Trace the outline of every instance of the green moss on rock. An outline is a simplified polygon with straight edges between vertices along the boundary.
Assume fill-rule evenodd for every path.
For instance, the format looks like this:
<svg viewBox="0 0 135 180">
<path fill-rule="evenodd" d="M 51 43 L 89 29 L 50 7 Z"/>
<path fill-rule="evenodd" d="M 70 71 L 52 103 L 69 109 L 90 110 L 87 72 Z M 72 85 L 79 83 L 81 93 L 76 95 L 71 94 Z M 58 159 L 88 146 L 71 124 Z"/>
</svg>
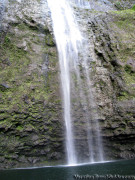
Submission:
<svg viewBox="0 0 135 180">
<path fill-rule="evenodd" d="M 62 126 L 60 121 L 61 117 L 61 99 L 59 95 L 58 63 L 58 58 L 56 48 L 51 35 L 47 27 L 39 24 L 29 17 L 25 16 L 25 22 L 17 18 L 17 23 L 10 23 L 8 31 L 2 35 L 2 40 L 0 43 L 0 55 L 1 53 L 0 62 L 0 101 L 2 102 L 0 105 L 0 127 L 1 131 L 0 136 L 0 145 L 1 157 L 5 157 L 4 165 L 11 166 L 10 162 L 16 164 L 33 164 L 37 161 L 41 162 L 51 160 L 51 153 L 57 152 L 57 149 L 53 143 L 58 142 L 59 146 L 62 152 L 62 137 L 60 141 L 58 137 L 62 136 Z M 50 152 L 48 154 L 48 147 L 50 148 Z M 38 160 L 35 160 L 38 153 Z M 18 157 L 14 159 L 16 153 Z M 55 119 L 57 123 L 52 122 Z"/>
</svg>

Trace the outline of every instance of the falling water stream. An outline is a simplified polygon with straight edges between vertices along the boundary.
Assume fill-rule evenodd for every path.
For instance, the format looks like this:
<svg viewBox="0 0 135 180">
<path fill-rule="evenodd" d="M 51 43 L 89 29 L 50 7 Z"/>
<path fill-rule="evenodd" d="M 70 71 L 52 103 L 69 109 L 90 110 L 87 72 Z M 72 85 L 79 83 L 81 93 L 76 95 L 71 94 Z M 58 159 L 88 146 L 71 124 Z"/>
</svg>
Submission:
<svg viewBox="0 0 135 180">
<path fill-rule="evenodd" d="M 2 22 L 1 24 L 3 17 L 4 13 L 7 1 L 8 0 L 0 0 L 0 31 L 1 33 L 1 28 Z"/>
<path fill-rule="evenodd" d="M 90 2 L 89 2 L 86 0 L 69 0 L 74 3 L 79 7 L 86 8 L 90 8 Z"/>
<path fill-rule="evenodd" d="M 50 8 L 53 27 L 55 37 L 58 51 L 59 55 L 59 59 L 61 74 L 61 79 L 63 99 L 64 114 L 64 118 L 66 126 L 66 140 L 67 160 L 69 165 L 73 165 L 79 163 L 80 163 L 79 159 L 77 155 L 77 151 L 75 143 L 76 140 L 74 131 L 75 125 L 71 114 L 72 110 L 71 95 L 72 91 L 71 90 L 71 83 L 75 87 L 75 83 L 72 78 L 72 73 L 76 76 L 79 93 L 79 97 L 82 103 L 86 108 L 86 114 L 84 118 L 87 128 L 87 141 L 88 146 L 89 156 L 88 162 L 95 162 L 94 154 L 94 143 L 98 150 L 96 151 L 99 162 L 103 160 L 102 145 L 100 134 L 98 120 L 97 122 L 98 117 L 91 111 L 91 117 L 89 117 L 89 112 L 92 108 L 96 109 L 96 105 L 94 102 L 94 98 L 91 89 L 91 81 L 89 75 L 87 58 L 81 53 L 84 46 L 85 45 L 83 37 L 79 29 L 79 27 L 76 21 L 73 9 L 71 5 L 71 1 L 65 0 L 47 0 L 49 8 Z M 84 75 L 86 76 L 85 80 L 88 87 L 87 93 L 83 90 L 83 86 L 84 82 L 82 82 L 80 70 L 80 65 L 83 66 Z M 82 6 L 83 7 L 89 4 L 82 0 L 73 0 L 72 2 L 77 4 L 78 7 Z M 94 133 L 96 135 L 96 139 L 94 135 L 91 128 L 95 128 Z M 93 126 L 93 120 L 94 122 L 94 127 Z M 80 54 L 82 55 L 80 59 Z"/>
</svg>

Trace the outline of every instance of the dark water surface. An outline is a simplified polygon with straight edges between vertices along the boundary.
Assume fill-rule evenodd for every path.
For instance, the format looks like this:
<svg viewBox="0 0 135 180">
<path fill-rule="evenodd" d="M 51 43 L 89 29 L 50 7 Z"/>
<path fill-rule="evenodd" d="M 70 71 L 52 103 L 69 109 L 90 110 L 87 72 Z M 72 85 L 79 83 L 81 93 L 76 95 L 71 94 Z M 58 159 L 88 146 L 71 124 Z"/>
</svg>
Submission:
<svg viewBox="0 0 135 180">
<path fill-rule="evenodd" d="M 130 179 L 135 179 L 135 160 L 129 160 L 125 161 L 117 161 L 113 162 L 101 163 L 82 165 L 69 167 L 63 166 L 47 167 L 28 169 L 21 169 L 5 170 L 1 170 L 0 173 L 0 180 L 73 180 L 78 179 L 80 178 L 75 178 L 74 175 L 83 175 L 82 179 L 123 179 L 127 180 Z M 130 177 L 128 177 L 132 175 L 134 176 L 134 178 Z M 85 175 L 87 175 L 87 176 L 83 176 Z M 119 176 L 122 175 L 124 176 Z"/>
</svg>

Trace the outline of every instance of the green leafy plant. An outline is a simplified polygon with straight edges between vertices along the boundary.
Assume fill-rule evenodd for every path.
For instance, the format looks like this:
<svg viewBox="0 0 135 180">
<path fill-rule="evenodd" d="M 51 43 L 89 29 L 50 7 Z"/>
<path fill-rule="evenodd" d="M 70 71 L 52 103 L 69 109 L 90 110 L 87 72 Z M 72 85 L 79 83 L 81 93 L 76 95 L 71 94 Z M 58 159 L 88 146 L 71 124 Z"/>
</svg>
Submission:
<svg viewBox="0 0 135 180">
<path fill-rule="evenodd" d="M 135 12 L 135 4 L 132 8 L 132 10 L 134 10 Z"/>
</svg>

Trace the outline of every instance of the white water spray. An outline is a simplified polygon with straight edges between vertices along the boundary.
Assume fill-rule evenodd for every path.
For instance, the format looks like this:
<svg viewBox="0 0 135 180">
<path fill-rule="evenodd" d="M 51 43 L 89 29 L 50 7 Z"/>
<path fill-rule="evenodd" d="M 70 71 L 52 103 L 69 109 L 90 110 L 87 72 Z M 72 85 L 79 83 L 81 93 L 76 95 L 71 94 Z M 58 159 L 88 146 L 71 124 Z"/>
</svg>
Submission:
<svg viewBox="0 0 135 180">
<path fill-rule="evenodd" d="M 60 67 L 61 71 L 61 79 L 63 95 L 64 113 L 64 117 L 66 125 L 66 145 L 68 160 L 68 164 L 76 164 L 77 162 L 74 143 L 73 136 L 74 136 L 72 126 L 71 110 L 70 93 L 70 67 L 72 67 L 76 68 L 76 64 L 78 60 L 78 46 L 82 39 L 81 35 L 76 24 L 74 20 L 74 15 L 69 5 L 68 1 L 64 0 L 48 0 L 48 4 L 50 8 L 53 22 L 53 27 L 56 41 L 59 54 Z"/>
<path fill-rule="evenodd" d="M 72 2 L 77 5 L 77 6 L 82 8 L 86 8 L 90 9 L 90 2 L 89 2 L 86 0 L 69 0 Z"/>
<path fill-rule="evenodd" d="M 77 78 L 79 93 L 80 97 L 85 105 L 89 107 L 85 108 L 87 112 L 85 116 L 86 116 L 85 121 L 87 128 L 88 149 L 90 155 L 89 162 L 95 162 L 94 155 L 94 141 L 96 141 L 96 145 L 99 150 L 97 150 L 99 159 L 101 161 L 103 160 L 102 151 L 102 144 L 100 136 L 98 121 L 94 118 L 99 119 L 95 116 L 91 115 L 92 119 L 87 114 L 89 114 L 89 108 L 93 109 L 92 108 L 96 106 L 93 97 L 91 89 L 91 84 L 89 76 L 88 67 L 86 58 L 82 54 L 81 61 L 79 56 L 82 52 L 81 48 L 85 49 L 84 44 L 84 40 L 75 21 L 75 16 L 72 7 L 70 6 L 70 2 L 74 2 L 78 5 L 83 7 L 86 5 L 84 0 L 73 0 L 67 1 L 69 0 L 47 0 L 51 13 L 53 28 L 57 46 L 59 55 L 60 68 L 61 72 L 61 79 L 63 99 L 64 113 L 64 118 L 66 126 L 66 147 L 67 153 L 68 165 L 73 165 L 79 163 L 77 155 L 77 150 L 75 144 L 75 137 L 73 124 L 74 124 L 73 120 L 71 116 L 71 110 L 72 106 L 71 101 L 71 83 L 75 88 L 75 83 L 72 79 L 71 75 L 74 74 Z M 80 63 L 83 63 L 84 68 L 84 73 L 86 77 L 85 79 L 85 83 L 81 81 L 80 66 L 79 68 Z M 95 120 L 95 130 L 97 138 L 93 137 L 92 127 L 93 119 Z M 83 90 L 83 84 L 88 84 L 88 89 L 87 95 Z"/>
</svg>

